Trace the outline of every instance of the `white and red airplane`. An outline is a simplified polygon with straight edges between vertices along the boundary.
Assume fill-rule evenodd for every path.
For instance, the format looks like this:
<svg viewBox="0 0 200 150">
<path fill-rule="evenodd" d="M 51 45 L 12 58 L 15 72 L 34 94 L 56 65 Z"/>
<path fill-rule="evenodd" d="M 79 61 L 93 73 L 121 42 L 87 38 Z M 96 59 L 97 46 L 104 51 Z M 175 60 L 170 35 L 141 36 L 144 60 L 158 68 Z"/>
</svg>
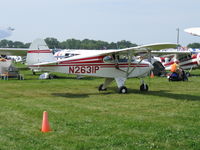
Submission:
<svg viewBox="0 0 200 150">
<path fill-rule="evenodd" d="M 168 43 L 153 44 L 134 47 L 115 50 L 85 50 L 81 52 L 74 53 L 74 55 L 67 58 L 60 59 L 56 59 L 56 58 L 46 44 L 44 40 L 36 39 L 31 45 L 27 52 L 27 57 L 26 59 L 28 67 L 33 70 L 53 72 L 57 72 L 69 74 L 82 75 L 94 76 L 99 77 L 105 77 L 105 82 L 99 86 L 99 91 L 105 90 L 112 81 L 115 80 L 119 89 L 119 93 L 127 93 L 127 88 L 125 87 L 125 83 L 126 79 L 136 77 L 146 77 L 153 68 L 153 66 L 150 62 L 143 60 L 135 59 L 134 54 L 136 52 L 148 52 L 152 50 L 158 50 L 176 47 L 176 44 Z M 139 90 L 144 91 L 148 91 L 148 85 L 143 82 L 142 83 Z M 5 51 L 1 49 L 0 52 Z M 13 48 L 13 52 L 15 51 Z"/>
<path fill-rule="evenodd" d="M 196 49 L 180 47 L 181 48 L 175 49 L 169 49 L 158 51 L 153 51 L 152 53 L 156 54 L 160 54 L 164 56 L 160 57 L 153 57 L 153 62 L 154 62 L 158 61 L 162 63 L 162 64 L 165 68 L 165 70 L 171 70 L 171 65 L 175 63 L 175 62 L 179 62 L 180 67 L 187 70 L 190 69 L 190 70 L 198 68 L 200 68 L 200 49 Z M 200 36 L 200 27 L 195 27 L 193 28 L 188 28 L 184 30 L 186 32 L 195 36 Z"/>
<path fill-rule="evenodd" d="M 180 67 L 185 70 L 191 69 L 189 70 L 195 69 L 200 67 L 200 50 L 198 49 L 192 49 L 190 48 L 185 50 L 177 49 L 171 49 L 159 51 L 152 51 L 153 54 L 161 54 L 162 56 L 163 57 L 158 57 L 154 56 L 152 60 L 153 60 L 152 63 L 156 62 L 157 61 L 161 62 L 162 64 L 165 68 L 165 70 L 171 70 L 171 65 L 175 63 L 176 62 L 178 62 Z"/>
</svg>

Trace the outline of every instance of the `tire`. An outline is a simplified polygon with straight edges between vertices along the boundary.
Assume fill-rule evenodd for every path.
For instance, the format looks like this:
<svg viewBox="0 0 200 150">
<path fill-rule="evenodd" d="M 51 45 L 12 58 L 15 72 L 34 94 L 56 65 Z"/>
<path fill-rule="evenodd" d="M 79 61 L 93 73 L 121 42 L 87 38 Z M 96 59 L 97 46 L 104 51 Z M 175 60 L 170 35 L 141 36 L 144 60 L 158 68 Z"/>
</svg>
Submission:
<svg viewBox="0 0 200 150">
<path fill-rule="evenodd" d="M 128 90 L 125 86 L 123 86 L 119 88 L 119 93 L 124 94 L 125 94 L 129 91 Z"/>
<path fill-rule="evenodd" d="M 185 74 L 188 78 L 189 77 L 191 76 L 190 72 L 186 72 Z"/>
<path fill-rule="evenodd" d="M 146 84 L 141 84 L 140 89 L 140 91 L 148 91 L 148 85 Z"/>
<path fill-rule="evenodd" d="M 100 91 L 106 91 L 108 89 L 105 89 L 107 88 L 103 89 L 103 84 L 101 84 L 98 89 Z"/>
<path fill-rule="evenodd" d="M 54 76 L 50 74 L 49 77 L 49 79 L 54 79 Z"/>
</svg>

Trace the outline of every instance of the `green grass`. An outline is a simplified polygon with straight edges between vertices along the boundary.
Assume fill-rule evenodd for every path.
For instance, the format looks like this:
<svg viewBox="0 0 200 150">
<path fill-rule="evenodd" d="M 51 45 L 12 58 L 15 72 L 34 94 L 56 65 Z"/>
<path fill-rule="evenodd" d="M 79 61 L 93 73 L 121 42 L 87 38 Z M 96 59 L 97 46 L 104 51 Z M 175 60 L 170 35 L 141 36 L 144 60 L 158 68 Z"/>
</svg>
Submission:
<svg viewBox="0 0 200 150">
<path fill-rule="evenodd" d="M 72 78 L 73 76 L 62 75 L 63 79 L 43 80 L 37 80 L 38 76 L 32 76 L 30 71 L 24 70 L 25 80 L 21 81 L 14 79 L 6 81 L 0 79 L 0 150 L 61 150 L 65 149 L 70 150 L 92 150 L 96 149 L 111 150 L 123 150 L 128 149 L 132 150 L 161 149 L 166 149 L 170 150 L 175 149 L 183 150 L 196 149 L 200 149 L 200 92 L 199 88 L 200 82 L 200 76 L 190 77 L 188 82 L 168 82 L 166 78 L 160 78 L 156 77 L 153 79 L 145 78 L 149 85 L 150 91 L 146 93 L 139 91 L 140 79 L 133 79 L 127 80 L 126 85 L 129 90 L 128 94 L 117 94 L 116 83 L 113 82 L 106 92 L 100 92 L 96 89 L 105 80 L 102 78 L 95 78 L 89 77 L 79 80 Z M 48 111 L 50 125 L 53 131 L 46 133 L 40 132 L 43 111 Z M 194 74 L 200 74 L 198 70 Z"/>
</svg>

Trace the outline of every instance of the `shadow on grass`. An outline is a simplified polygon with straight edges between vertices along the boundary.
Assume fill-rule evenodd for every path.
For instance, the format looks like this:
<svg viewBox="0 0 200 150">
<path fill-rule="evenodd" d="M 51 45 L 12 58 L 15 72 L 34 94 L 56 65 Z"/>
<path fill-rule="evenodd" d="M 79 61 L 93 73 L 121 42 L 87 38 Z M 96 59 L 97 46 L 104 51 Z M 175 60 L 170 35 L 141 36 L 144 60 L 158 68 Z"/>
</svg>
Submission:
<svg viewBox="0 0 200 150">
<path fill-rule="evenodd" d="M 159 91 L 154 91 L 142 92 L 138 90 L 130 89 L 129 90 L 127 94 L 124 94 L 124 96 L 128 94 L 128 95 L 133 94 L 137 94 L 149 96 L 155 96 L 160 97 L 169 98 L 177 100 L 181 100 L 196 101 L 200 101 L 200 96 L 198 96 L 187 94 L 181 94 L 171 93 L 168 91 L 163 90 Z M 56 96 L 70 98 L 86 98 L 92 95 L 98 95 L 96 96 L 105 95 L 118 94 L 118 92 L 115 88 L 111 88 L 112 90 L 112 92 L 108 91 L 110 92 L 105 91 L 101 92 L 96 91 L 98 92 L 94 93 L 84 93 L 80 94 L 72 93 L 52 93 L 53 96 Z M 121 95 L 123 95 L 122 93 Z"/>
<path fill-rule="evenodd" d="M 147 95 L 156 96 L 170 98 L 178 100 L 182 100 L 195 101 L 200 101 L 200 96 L 198 96 L 187 94 L 180 94 L 172 93 L 168 91 L 163 90 L 159 91 L 154 91 L 142 92 L 138 90 L 130 89 L 129 92 L 136 94 L 140 94 Z"/>
<path fill-rule="evenodd" d="M 56 96 L 68 98 L 86 98 L 90 96 L 91 95 L 105 95 L 114 94 L 110 92 L 102 93 L 101 93 L 97 91 L 97 93 L 85 93 L 81 94 L 69 93 L 52 93 L 53 96 Z"/>
</svg>

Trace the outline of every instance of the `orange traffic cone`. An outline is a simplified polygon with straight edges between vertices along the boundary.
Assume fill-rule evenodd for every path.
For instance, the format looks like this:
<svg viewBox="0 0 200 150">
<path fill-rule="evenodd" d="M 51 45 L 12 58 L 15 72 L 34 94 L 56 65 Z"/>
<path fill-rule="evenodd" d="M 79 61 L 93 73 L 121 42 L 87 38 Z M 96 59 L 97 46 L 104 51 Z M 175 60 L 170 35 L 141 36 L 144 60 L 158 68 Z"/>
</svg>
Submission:
<svg viewBox="0 0 200 150">
<path fill-rule="evenodd" d="M 50 126 L 48 120 L 48 115 L 46 111 L 43 112 L 43 116 L 42 125 L 41 132 L 47 132 L 51 131 Z"/>
<path fill-rule="evenodd" d="M 152 70 L 150 77 L 150 78 L 154 78 L 154 74 Z"/>
</svg>

